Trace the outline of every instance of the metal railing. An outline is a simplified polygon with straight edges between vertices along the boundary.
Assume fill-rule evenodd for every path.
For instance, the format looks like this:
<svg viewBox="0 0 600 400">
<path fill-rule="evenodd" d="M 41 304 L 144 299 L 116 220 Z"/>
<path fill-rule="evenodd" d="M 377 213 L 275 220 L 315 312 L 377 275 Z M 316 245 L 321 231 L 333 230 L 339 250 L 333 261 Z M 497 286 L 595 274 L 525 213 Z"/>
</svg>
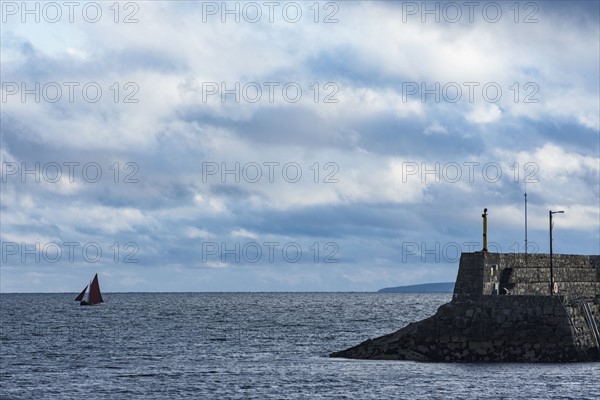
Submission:
<svg viewBox="0 0 600 400">
<path fill-rule="evenodd" d="M 600 333 L 594 317 L 592 313 L 588 303 L 578 292 L 574 292 L 571 296 L 572 300 L 581 307 L 585 320 L 591 332 L 593 340 L 594 340 L 598 349 L 600 349 Z"/>
<path fill-rule="evenodd" d="M 559 298 L 565 310 L 567 317 L 567 319 L 572 329 L 575 341 L 578 345 L 582 352 L 589 362 L 591 359 L 585 348 L 585 339 L 579 334 L 574 317 L 571 314 L 570 308 L 569 299 L 567 295 L 561 295 L 557 297 Z"/>
</svg>

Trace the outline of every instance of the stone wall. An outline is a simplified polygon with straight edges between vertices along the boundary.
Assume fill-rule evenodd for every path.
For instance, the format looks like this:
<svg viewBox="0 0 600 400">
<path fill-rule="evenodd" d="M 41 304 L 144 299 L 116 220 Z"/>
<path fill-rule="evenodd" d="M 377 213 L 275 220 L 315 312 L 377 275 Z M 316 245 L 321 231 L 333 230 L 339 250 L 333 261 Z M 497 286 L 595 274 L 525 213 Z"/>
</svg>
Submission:
<svg viewBox="0 0 600 400">
<path fill-rule="evenodd" d="M 462 253 L 454 294 L 458 296 L 473 296 L 495 294 L 526 295 L 548 295 L 550 287 L 550 259 L 548 254 L 505 254 L 484 252 Z M 559 293 L 570 294 L 577 292 L 587 298 L 592 299 L 600 295 L 600 256 L 554 254 L 553 261 L 554 281 L 558 284 Z"/>
<path fill-rule="evenodd" d="M 560 296 L 495 296 L 487 295 L 472 299 L 455 300 L 440 307 L 435 315 L 423 321 L 412 324 L 394 333 L 375 339 L 369 340 L 357 346 L 337 353 L 333 353 L 331 357 L 340 357 L 366 359 L 383 359 L 456 362 L 563 362 L 600 360 L 598 348 L 592 337 L 585 334 L 585 326 L 578 336 L 570 315 L 573 311 L 565 307 L 565 299 Z"/>
</svg>

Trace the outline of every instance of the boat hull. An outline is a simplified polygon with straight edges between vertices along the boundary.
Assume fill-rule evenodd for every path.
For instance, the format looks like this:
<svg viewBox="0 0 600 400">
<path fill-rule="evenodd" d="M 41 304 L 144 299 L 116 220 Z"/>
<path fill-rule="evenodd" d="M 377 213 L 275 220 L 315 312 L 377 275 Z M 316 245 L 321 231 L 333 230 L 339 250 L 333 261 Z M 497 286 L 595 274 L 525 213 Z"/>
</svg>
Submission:
<svg viewBox="0 0 600 400">
<path fill-rule="evenodd" d="M 85 301 L 81 301 L 80 304 L 82 306 L 90 306 L 99 305 L 103 303 L 92 303 Z"/>
</svg>

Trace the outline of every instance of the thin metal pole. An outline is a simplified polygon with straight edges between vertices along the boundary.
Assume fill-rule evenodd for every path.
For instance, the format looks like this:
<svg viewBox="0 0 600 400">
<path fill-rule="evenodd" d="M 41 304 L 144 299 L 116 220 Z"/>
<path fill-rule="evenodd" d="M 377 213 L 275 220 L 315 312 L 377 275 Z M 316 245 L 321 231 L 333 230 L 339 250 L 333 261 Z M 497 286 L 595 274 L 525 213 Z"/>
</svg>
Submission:
<svg viewBox="0 0 600 400">
<path fill-rule="evenodd" d="M 552 236 L 552 212 L 550 209 L 549 214 L 549 229 L 550 251 L 550 295 L 553 295 L 553 286 L 554 282 L 553 269 L 553 257 Z"/>
<path fill-rule="evenodd" d="M 527 262 L 528 245 L 527 228 L 527 195 L 526 190 L 524 195 L 525 201 L 525 247 L 524 251 L 525 255 L 525 261 Z"/>
<path fill-rule="evenodd" d="M 553 230 L 552 214 L 557 213 L 563 213 L 565 212 L 561 210 L 559 211 L 555 211 L 549 210 L 549 224 L 550 246 L 550 294 L 553 295 L 554 293 L 553 288 L 554 290 L 554 286 L 553 263 L 553 249 L 552 228 Z"/>
</svg>

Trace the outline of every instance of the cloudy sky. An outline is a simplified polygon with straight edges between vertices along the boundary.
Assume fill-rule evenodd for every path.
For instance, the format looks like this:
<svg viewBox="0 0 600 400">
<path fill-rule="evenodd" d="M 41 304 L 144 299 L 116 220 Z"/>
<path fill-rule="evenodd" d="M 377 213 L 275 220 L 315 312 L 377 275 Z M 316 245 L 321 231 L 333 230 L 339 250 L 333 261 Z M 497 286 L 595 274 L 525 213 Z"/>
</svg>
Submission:
<svg viewBox="0 0 600 400">
<path fill-rule="evenodd" d="M 390 286 L 455 280 L 460 252 L 481 249 L 481 212 L 488 208 L 490 251 L 520 252 L 524 250 L 524 194 L 527 190 L 529 252 L 548 253 L 548 209 L 566 211 L 555 216 L 555 253 L 600 254 L 599 137 L 599 2 L 525 2 L 431 3 L 415 2 L 99 2 L 61 3 L 2 2 L 1 49 L 1 242 L 0 291 L 5 292 L 76 292 L 98 271 L 104 291 L 368 291 Z"/>
</svg>

